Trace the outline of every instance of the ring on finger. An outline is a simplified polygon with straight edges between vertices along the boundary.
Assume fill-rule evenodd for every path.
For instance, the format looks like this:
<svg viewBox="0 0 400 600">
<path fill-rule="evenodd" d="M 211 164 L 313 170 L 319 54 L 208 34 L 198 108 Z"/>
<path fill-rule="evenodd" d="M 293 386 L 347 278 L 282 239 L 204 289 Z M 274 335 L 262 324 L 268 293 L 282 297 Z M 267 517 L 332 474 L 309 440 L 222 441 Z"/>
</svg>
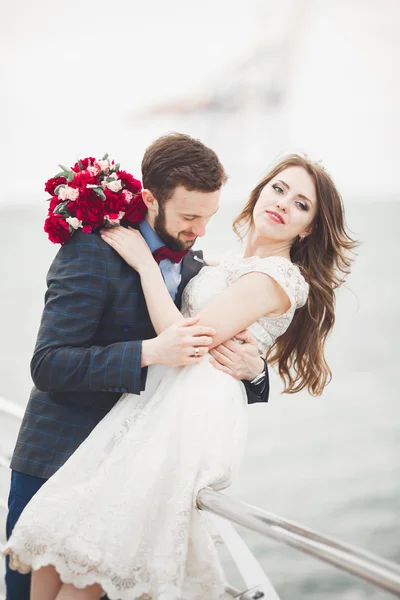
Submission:
<svg viewBox="0 0 400 600">
<path fill-rule="evenodd" d="M 199 357 L 200 354 L 199 347 L 195 347 L 194 350 L 194 355 L 195 357 Z"/>
</svg>

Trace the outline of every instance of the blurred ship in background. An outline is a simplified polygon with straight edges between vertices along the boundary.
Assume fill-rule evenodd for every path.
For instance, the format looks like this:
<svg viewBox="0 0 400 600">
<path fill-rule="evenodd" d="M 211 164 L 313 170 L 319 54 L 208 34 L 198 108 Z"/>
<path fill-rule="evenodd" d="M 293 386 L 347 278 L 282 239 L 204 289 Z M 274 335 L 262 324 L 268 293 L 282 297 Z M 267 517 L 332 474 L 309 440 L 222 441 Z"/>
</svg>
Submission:
<svg viewBox="0 0 400 600">
<path fill-rule="evenodd" d="M 259 14 L 252 45 L 244 58 L 223 69 L 210 67 L 210 74 L 189 90 L 176 96 L 168 89 L 166 100 L 150 103 L 144 110 L 134 111 L 128 123 L 135 132 L 141 125 L 158 132 L 173 129 L 194 132 L 214 146 L 228 164 L 233 179 L 245 170 L 247 187 L 266 170 L 269 162 L 284 152 L 295 150 L 305 152 L 329 165 L 345 197 L 355 200 L 398 197 L 396 170 L 400 124 L 400 78 L 398 66 L 400 58 L 400 3 L 395 0 L 372 1 L 286 0 L 282 2 L 267 2 Z M 185 79 L 185 68 L 180 76 Z"/>
</svg>

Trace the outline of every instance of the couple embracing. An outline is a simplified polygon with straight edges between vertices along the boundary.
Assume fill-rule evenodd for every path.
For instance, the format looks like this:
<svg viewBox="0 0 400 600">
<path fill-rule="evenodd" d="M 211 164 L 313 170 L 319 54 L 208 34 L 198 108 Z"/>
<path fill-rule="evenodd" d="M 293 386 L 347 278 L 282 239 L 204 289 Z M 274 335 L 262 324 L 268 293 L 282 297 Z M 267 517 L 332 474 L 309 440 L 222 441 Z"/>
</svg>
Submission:
<svg viewBox="0 0 400 600">
<path fill-rule="evenodd" d="M 300 155 L 289 155 L 274 166 L 255 188 L 233 226 L 246 240 L 243 256 L 227 253 L 219 262 L 191 249 L 217 210 L 226 174 L 215 152 L 183 133 L 160 137 L 146 150 L 142 163 L 143 218 L 132 227 L 107 227 L 95 232 L 78 231 L 63 245 L 50 268 L 44 311 L 31 365 L 34 384 L 13 455 L 7 531 L 7 600 L 93 600 L 107 595 L 110 600 L 209 600 L 223 597 L 225 581 L 205 514 L 196 508 L 196 495 L 203 486 L 226 488 L 244 453 L 248 403 L 267 401 L 269 390 L 267 362 L 277 365 L 288 394 L 306 388 L 314 395 L 321 394 L 331 375 L 324 356 L 324 343 L 334 323 L 334 291 L 348 274 L 353 241 L 346 232 L 342 200 L 331 178 L 321 166 Z M 117 187 L 109 176 L 108 188 Z M 63 195 L 75 192 L 64 188 Z"/>
</svg>

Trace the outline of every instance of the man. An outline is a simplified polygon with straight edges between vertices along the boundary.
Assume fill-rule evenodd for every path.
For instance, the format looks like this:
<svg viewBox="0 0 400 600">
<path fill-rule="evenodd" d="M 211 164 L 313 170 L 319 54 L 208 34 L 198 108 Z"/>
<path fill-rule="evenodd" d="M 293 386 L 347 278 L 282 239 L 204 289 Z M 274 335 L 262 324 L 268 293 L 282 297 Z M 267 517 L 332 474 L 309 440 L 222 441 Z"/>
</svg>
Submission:
<svg viewBox="0 0 400 600">
<path fill-rule="evenodd" d="M 171 326 L 156 338 L 147 309 L 138 274 L 96 234 L 75 233 L 69 242 L 62 246 L 49 269 L 44 311 L 31 364 L 31 371 L 34 385 L 21 427 L 11 463 L 12 473 L 7 530 L 9 536 L 24 507 L 45 481 L 56 472 L 124 393 L 138 394 L 145 388 L 148 365 L 161 364 L 172 366 L 193 364 L 207 351 L 212 329 L 196 325 L 196 319 L 188 319 L 182 324 Z M 183 289 L 205 264 L 202 252 L 190 250 L 197 238 L 205 234 L 208 221 L 218 208 L 221 189 L 226 180 L 226 174 L 215 153 L 198 141 L 181 134 L 171 134 L 158 139 L 147 149 L 142 161 L 143 193 L 148 210 L 147 216 L 139 225 L 139 229 L 157 259 L 168 289 L 179 308 Z M 243 345 L 228 342 L 212 351 L 221 369 L 244 380 L 249 402 L 267 401 L 269 388 L 265 362 L 258 355 L 256 346 L 250 335 L 245 332 L 241 336 Z M 10 570 L 7 564 L 6 583 L 8 600 L 29 600 L 30 577 Z"/>
</svg>

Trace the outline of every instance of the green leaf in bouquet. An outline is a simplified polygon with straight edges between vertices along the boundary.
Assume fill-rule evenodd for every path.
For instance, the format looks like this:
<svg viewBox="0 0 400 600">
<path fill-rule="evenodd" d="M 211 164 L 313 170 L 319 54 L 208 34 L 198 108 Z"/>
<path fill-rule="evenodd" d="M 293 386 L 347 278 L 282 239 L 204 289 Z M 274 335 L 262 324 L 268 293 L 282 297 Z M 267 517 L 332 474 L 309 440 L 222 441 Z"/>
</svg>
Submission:
<svg viewBox="0 0 400 600">
<path fill-rule="evenodd" d="M 109 155 L 107 152 L 102 158 L 102 160 L 107 160 L 109 156 Z"/>
<path fill-rule="evenodd" d="M 69 216 L 69 213 L 66 207 L 66 206 L 69 202 L 69 200 L 66 200 L 57 205 L 53 212 L 55 214 L 59 214 L 65 216 Z"/>
<path fill-rule="evenodd" d="M 105 201 L 106 199 L 106 197 L 102 188 L 100 187 L 95 187 L 97 188 L 92 188 L 95 193 L 101 198 L 101 200 Z"/>
<path fill-rule="evenodd" d="M 110 171 L 111 172 L 118 172 L 120 168 L 120 163 L 118 163 L 116 164 L 111 166 Z"/>
<path fill-rule="evenodd" d="M 75 172 L 71 171 L 70 171 L 66 177 L 68 182 L 72 182 L 75 176 Z"/>
<path fill-rule="evenodd" d="M 70 169 L 61 164 L 57 165 L 64 171 L 62 172 L 69 173 L 70 171 Z"/>
<path fill-rule="evenodd" d="M 65 171 L 60 171 L 62 172 L 58 172 L 55 176 L 54 174 L 54 178 L 63 177 L 65 177 L 66 174 Z"/>
<path fill-rule="evenodd" d="M 83 171 L 84 169 L 82 162 L 78 159 L 78 164 L 80 171 Z"/>
<path fill-rule="evenodd" d="M 58 195 L 60 189 L 68 186 L 65 185 L 67 184 L 61 184 L 57 186 L 54 190 L 54 195 Z"/>
</svg>

